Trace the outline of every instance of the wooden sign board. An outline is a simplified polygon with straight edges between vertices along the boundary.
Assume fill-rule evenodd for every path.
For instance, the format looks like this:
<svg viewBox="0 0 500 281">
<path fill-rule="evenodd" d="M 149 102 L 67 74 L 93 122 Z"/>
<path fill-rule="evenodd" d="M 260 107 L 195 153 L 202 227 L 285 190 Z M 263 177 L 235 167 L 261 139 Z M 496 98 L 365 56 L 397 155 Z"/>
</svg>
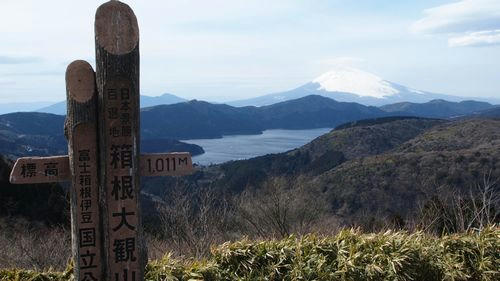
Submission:
<svg viewBox="0 0 500 281">
<path fill-rule="evenodd" d="M 96 142 L 96 129 L 94 124 L 80 124 L 75 127 L 73 134 L 74 161 L 73 198 L 76 210 L 72 214 L 77 236 L 73 238 L 75 248 L 77 248 L 75 260 L 78 264 L 78 275 L 80 279 L 93 280 L 93 277 L 97 279 L 102 275 L 102 265 L 100 252 L 101 247 L 100 224 L 99 197 L 98 183 L 97 158 L 98 156 L 95 144 Z"/>
<path fill-rule="evenodd" d="M 18 158 L 14 165 L 10 175 L 10 183 L 15 184 L 44 183 L 71 181 L 71 175 L 69 165 L 69 157 L 65 155 L 63 156 L 41 157 L 26 157 Z M 158 153 L 144 154 L 140 156 L 140 176 L 154 177 L 163 176 L 182 176 L 192 174 L 194 171 L 191 154 L 187 152 L 173 152 L 169 153 Z M 57 168 L 57 176 L 55 171 L 49 172 L 45 176 L 47 167 L 55 167 Z"/>
<path fill-rule="evenodd" d="M 141 280 L 140 276 L 142 268 L 141 261 L 141 237 L 139 199 L 139 190 L 138 157 L 137 144 L 138 118 L 135 108 L 138 106 L 137 91 L 129 81 L 121 78 L 107 81 L 102 94 L 102 110 L 103 116 L 101 124 L 103 130 L 102 139 L 106 145 L 102 145 L 101 158 L 102 168 L 105 175 L 103 185 L 105 190 L 106 206 L 107 211 L 104 215 L 107 226 L 104 231 L 107 239 L 108 267 L 108 276 L 115 281 Z"/>
<path fill-rule="evenodd" d="M 10 182 L 14 184 L 45 183 L 67 181 L 71 179 L 71 174 L 69 166 L 69 160 L 68 156 L 54 156 L 50 157 L 25 157 L 17 159 L 17 160 L 10 174 Z"/>
<path fill-rule="evenodd" d="M 181 152 L 177 153 L 163 153 L 142 155 L 140 158 L 140 176 L 150 176 L 154 177 L 159 176 L 178 176 L 191 174 L 193 170 L 192 160 L 190 154 L 185 152 Z"/>
</svg>

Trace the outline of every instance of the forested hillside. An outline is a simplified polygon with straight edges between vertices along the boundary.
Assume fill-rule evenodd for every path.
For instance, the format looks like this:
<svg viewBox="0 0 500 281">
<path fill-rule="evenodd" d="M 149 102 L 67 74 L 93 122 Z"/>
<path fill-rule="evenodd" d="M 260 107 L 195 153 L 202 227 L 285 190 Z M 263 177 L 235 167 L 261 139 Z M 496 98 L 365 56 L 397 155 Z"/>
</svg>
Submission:
<svg viewBox="0 0 500 281">
<path fill-rule="evenodd" d="M 450 196 L 459 194 L 466 197 L 472 194 L 479 194 L 486 185 L 493 185 L 500 177 L 498 166 L 500 155 L 500 120 L 478 119 L 454 121 L 414 118 L 387 118 L 372 122 L 359 122 L 331 132 L 316 139 L 303 147 L 284 153 L 269 155 L 207 167 L 189 177 L 181 179 L 169 179 L 165 184 L 155 179 L 145 183 L 145 190 L 158 194 L 172 186 L 180 186 L 190 190 L 212 188 L 237 197 L 251 192 L 253 197 L 265 196 L 270 188 L 277 192 L 299 192 L 298 196 L 312 197 L 319 204 L 324 204 L 325 215 L 336 220 L 340 225 L 371 224 L 388 219 L 404 223 L 435 198 L 445 199 Z"/>
<path fill-rule="evenodd" d="M 65 116 L 46 113 L 30 112 L 20 112 L 0 115 L 0 155 L 13 159 L 22 156 L 38 156 L 61 155 L 67 154 L 67 141 L 64 135 L 64 124 Z M 169 138 L 147 138 L 141 137 L 141 150 L 148 153 L 157 152 L 189 152 L 193 155 L 198 155 L 204 153 L 203 149 L 199 146 L 182 142 Z"/>
</svg>

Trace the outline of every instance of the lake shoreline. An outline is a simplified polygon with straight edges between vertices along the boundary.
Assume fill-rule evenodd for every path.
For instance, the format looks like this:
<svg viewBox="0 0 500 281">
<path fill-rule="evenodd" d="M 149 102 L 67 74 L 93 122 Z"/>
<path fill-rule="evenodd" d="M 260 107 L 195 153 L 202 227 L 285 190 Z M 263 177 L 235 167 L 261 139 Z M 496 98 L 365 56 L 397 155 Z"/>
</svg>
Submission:
<svg viewBox="0 0 500 281">
<path fill-rule="evenodd" d="M 229 135 L 215 139 L 211 138 L 205 139 L 192 139 L 182 140 L 182 142 L 199 145 L 204 149 L 205 153 L 197 156 L 193 156 L 193 163 L 202 166 L 206 166 L 214 164 L 219 164 L 230 161 L 249 159 L 267 154 L 280 153 L 292 150 L 310 142 L 317 137 L 329 132 L 334 128 L 317 128 L 313 129 L 303 129 L 299 130 L 283 129 L 274 129 L 264 130 L 262 134 L 242 135 Z"/>
</svg>

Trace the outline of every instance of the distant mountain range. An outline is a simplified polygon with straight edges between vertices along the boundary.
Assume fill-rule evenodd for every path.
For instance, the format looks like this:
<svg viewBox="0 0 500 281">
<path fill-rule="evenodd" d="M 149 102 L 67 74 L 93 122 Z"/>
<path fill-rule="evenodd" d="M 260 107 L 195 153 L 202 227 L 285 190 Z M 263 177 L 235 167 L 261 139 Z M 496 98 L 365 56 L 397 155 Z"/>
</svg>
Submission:
<svg viewBox="0 0 500 281">
<path fill-rule="evenodd" d="M 282 92 L 274 93 L 254 98 L 232 101 L 225 104 L 236 107 L 255 106 L 266 106 L 311 95 L 317 95 L 327 97 L 340 102 L 353 102 L 368 106 L 382 106 L 402 103 L 406 104 L 425 103 L 434 100 L 443 100 L 454 102 L 473 100 L 496 104 L 500 104 L 500 98 L 461 97 L 445 94 L 435 93 L 413 89 L 384 79 L 374 74 L 350 67 L 338 67 L 297 88 Z M 41 103 L 18 103 L 0 104 L 0 114 L 9 112 L 28 111 L 42 112 L 62 115 L 66 115 L 66 101 L 53 104 Z M 186 102 L 187 100 L 172 94 L 166 93 L 160 96 L 154 97 L 141 95 L 141 108 Z M 387 107 L 388 111 L 395 112 L 395 111 Z"/>
<path fill-rule="evenodd" d="M 442 100 L 435 100 L 425 103 L 400 103 L 380 107 L 368 106 L 356 103 L 340 102 L 320 95 L 311 95 L 305 97 L 260 107 L 251 106 L 241 107 L 234 107 L 224 104 L 214 104 L 196 100 L 170 105 L 163 105 L 142 109 L 141 122 L 142 134 L 146 137 L 158 137 L 180 139 L 209 138 L 216 138 L 224 135 L 245 134 L 257 134 L 267 129 L 306 129 L 335 127 L 341 124 L 362 119 L 377 118 L 391 116 L 411 116 L 435 118 L 447 118 L 481 114 L 496 107 L 486 102 L 469 101 L 457 102 L 450 102 Z"/>
<path fill-rule="evenodd" d="M 141 109 L 141 142 L 143 150 L 149 152 L 188 151 L 195 155 L 203 153 L 203 149 L 198 146 L 175 141 L 179 139 L 216 138 L 233 134 L 260 134 L 263 130 L 276 128 L 297 129 L 332 127 L 350 121 L 381 116 L 387 114 L 376 107 L 369 107 L 353 103 L 342 103 L 320 96 L 310 96 L 299 99 L 262 107 L 234 107 L 222 104 L 213 104 L 196 100 L 168 105 L 160 105 Z M 30 155 L 48 155 L 65 154 L 67 150 L 67 143 L 63 135 L 64 116 L 47 113 L 33 112 L 21 112 L 0 115 L 0 153 L 10 157 Z"/>
<path fill-rule="evenodd" d="M 140 97 L 141 108 L 159 105 L 167 104 L 171 104 L 188 101 L 172 94 L 166 93 L 162 95 L 153 97 L 142 95 Z M 40 108 L 35 109 L 32 111 L 40 112 L 56 114 L 61 115 L 66 115 L 66 101 L 63 101 Z"/>
<path fill-rule="evenodd" d="M 13 103 L 0 103 L 0 114 L 5 114 L 13 112 L 28 112 L 35 111 L 43 107 L 46 107 L 54 103 L 52 102 L 17 102 Z"/>
<path fill-rule="evenodd" d="M 443 100 L 433 100 L 425 103 L 417 103 L 405 102 L 386 105 L 379 107 L 385 112 L 415 116 L 437 118 L 444 118 L 457 117 L 474 114 L 480 114 L 488 110 L 496 108 L 496 106 L 486 102 L 471 101 L 451 102 Z"/>
<path fill-rule="evenodd" d="M 296 129 L 333 128 L 342 124 L 364 119 L 379 118 L 394 116 L 412 116 L 438 118 L 462 117 L 471 115 L 478 117 L 485 116 L 490 117 L 498 116 L 498 108 L 488 103 L 472 101 L 454 102 L 435 100 L 425 103 L 399 103 L 380 107 L 368 106 L 356 103 L 340 102 L 318 95 L 311 95 L 297 99 L 260 107 L 251 106 L 243 107 L 235 107 L 224 104 L 214 104 L 196 100 L 168 105 L 160 105 L 143 108 L 141 112 L 141 129 L 142 147 L 150 152 L 189 151 L 194 155 L 204 153 L 201 147 L 173 140 L 208 138 L 219 138 L 225 135 L 246 134 L 259 134 L 268 129 Z M 66 153 L 66 141 L 63 136 L 64 116 L 37 112 L 25 112 L 0 115 L 0 153 L 6 155 L 45 155 Z"/>
<path fill-rule="evenodd" d="M 142 134 L 146 137 L 165 137 L 177 139 L 204 138 L 216 138 L 224 135 L 245 134 L 257 134 L 267 129 L 301 129 L 333 127 L 349 121 L 383 116 L 387 115 L 387 113 L 375 107 L 370 107 L 354 103 L 346 103 L 315 95 L 262 107 L 234 107 L 224 104 L 213 104 L 206 102 L 194 100 L 189 102 L 170 105 L 163 105 L 142 109 L 141 122 Z"/>
<path fill-rule="evenodd" d="M 374 74 L 348 67 L 340 67 L 322 75 L 300 87 L 287 91 L 270 94 L 254 98 L 234 101 L 227 103 L 234 106 L 262 106 L 299 98 L 310 95 L 319 95 L 327 97 L 343 102 L 356 102 L 364 105 L 379 106 L 395 103 L 407 102 L 418 103 L 422 103 L 437 99 L 452 101 L 456 102 L 466 100 L 478 100 L 496 103 L 500 103 L 500 99 L 471 98 L 467 98 L 416 90 L 396 83 L 385 80 Z"/>
</svg>

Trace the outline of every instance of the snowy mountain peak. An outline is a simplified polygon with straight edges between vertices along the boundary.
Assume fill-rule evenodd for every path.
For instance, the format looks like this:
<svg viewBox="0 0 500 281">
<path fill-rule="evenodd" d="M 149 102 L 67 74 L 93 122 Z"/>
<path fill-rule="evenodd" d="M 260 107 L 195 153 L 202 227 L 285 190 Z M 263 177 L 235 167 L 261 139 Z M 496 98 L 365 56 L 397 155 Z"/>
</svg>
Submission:
<svg viewBox="0 0 500 281">
<path fill-rule="evenodd" d="M 356 94 L 361 97 L 366 97 L 383 98 L 394 95 L 399 93 L 400 91 L 394 87 L 391 83 L 371 73 L 356 69 L 347 67 L 340 67 L 325 73 L 313 80 L 313 83 L 317 83 L 321 86 L 317 89 L 329 92 L 340 92 Z"/>
<path fill-rule="evenodd" d="M 337 67 L 330 71 L 323 74 L 312 81 L 292 90 L 270 94 L 250 99 L 232 102 L 231 105 L 240 106 L 246 106 L 250 105 L 261 106 L 303 97 L 310 95 L 321 95 L 335 100 L 341 102 L 355 102 L 366 105 L 377 106 L 403 102 L 422 103 L 437 99 L 457 102 L 466 99 L 466 98 L 417 90 L 381 78 L 374 74 L 353 68 L 349 67 Z M 467 98 L 469 99 L 482 100 L 475 98 Z"/>
</svg>

